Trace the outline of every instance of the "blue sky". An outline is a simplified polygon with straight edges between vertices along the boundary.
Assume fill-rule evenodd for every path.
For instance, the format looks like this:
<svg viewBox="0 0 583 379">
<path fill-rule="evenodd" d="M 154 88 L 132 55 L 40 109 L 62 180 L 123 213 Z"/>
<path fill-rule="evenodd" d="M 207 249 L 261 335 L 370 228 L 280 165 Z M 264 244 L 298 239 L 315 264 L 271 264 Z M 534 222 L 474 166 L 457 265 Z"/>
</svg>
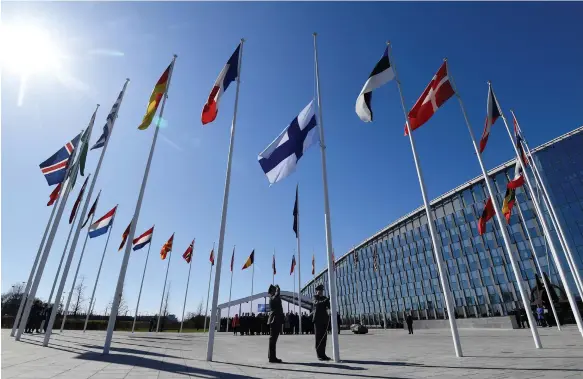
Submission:
<svg viewBox="0 0 583 379">
<path fill-rule="evenodd" d="M 265 291 L 271 281 L 271 257 L 275 248 L 278 271 L 276 282 L 289 291 L 294 285 L 288 270 L 295 247 L 292 219 L 295 184 L 300 183 L 303 282 L 310 278 L 312 251 L 319 271 L 325 266 L 325 240 L 320 155 L 315 147 L 301 159 L 297 173 L 270 188 L 256 157 L 315 95 L 312 32 L 317 30 L 334 249 L 338 258 L 353 246 L 422 203 L 408 140 L 403 135 L 403 115 L 394 81 L 373 94 L 374 124 L 362 124 L 354 112 L 355 99 L 390 38 L 407 106 L 412 106 L 446 56 L 476 135 L 481 135 L 486 106 L 487 80 L 491 80 L 504 112 L 515 109 L 530 145 L 534 147 L 581 125 L 583 50 L 578 47 L 583 30 L 579 18 L 583 5 L 575 3 L 434 3 L 101 3 L 9 3 L 3 4 L 3 21 L 32 20 L 49 31 L 66 53 L 64 63 L 69 79 L 65 83 L 49 73 L 29 78 L 22 106 L 17 106 L 20 77 L 6 70 L 2 76 L 2 291 L 16 282 L 26 280 L 51 209 L 45 206 L 50 189 L 37 166 L 86 126 L 96 103 L 102 104 L 93 138 L 97 138 L 106 116 L 127 76 L 131 79 L 96 187 L 103 190 L 98 214 L 120 204 L 96 297 L 96 312 L 103 312 L 112 298 L 122 258 L 117 251 L 121 235 L 133 213 L 154 129 L 137 130 L 155 82 L 176 53 L 178 57 L 164 117 L 166 123 L 158 141 L 138 225 L 138 234 L 155 224 L 156 230 L 139 313 L 155 313 L 158 309 L 166 267 L 157 254 L 166 239 L 176 232 L 170 275 L 170 311 L 180 316 L 188 268 L 180 256 L 193 238 L 197 237 L 186 312 L 195 310 L 202 299 L 206 300 L 210 250 L 218 235 L 235 86 L 223 96 L 217 121 L 202 128 L 199 114 L 216 77 L 242 37 L 246 38 L 222 277 L 219 302 L 227 301 L 229 289 L 229 262 L 233 245 L 237 246 L 232 298 L 250 295 L 252 271 L 240 269 L 251 250 L 256 249 L 255 291 Z M 425 126 L 414 133 L 430 199 L 480 174 L 459 106 L 452 98 Z M 511 158 L 514 151 L 500 121 L 493 128 L 484 158 L 489 169 Z M 131 255 L 124 292 L 132 315 L 135 307 L 146 250 Z M 47 299 L 69 227 L 62 222 L 37 295 Z M 105 237 L 89 241 L 81 271 L 90 294 L 105 241 Z M 99 153 L 89 154 L 88 173 L 94 170 Z M 71 200 L 64 213 L 70 213 Z"/>
</svg>

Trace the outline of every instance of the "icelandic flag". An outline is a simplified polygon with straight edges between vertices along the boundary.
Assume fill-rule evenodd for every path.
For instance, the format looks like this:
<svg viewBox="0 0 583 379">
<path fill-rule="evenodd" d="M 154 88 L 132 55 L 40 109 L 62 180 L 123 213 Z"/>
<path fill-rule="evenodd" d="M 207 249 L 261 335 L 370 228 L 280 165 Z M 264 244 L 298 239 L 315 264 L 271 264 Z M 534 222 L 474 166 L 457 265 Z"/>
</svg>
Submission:
<svg viewBox="0 0 583 379">
<path fill-rule="evenodd" d="M 91 150 L 100 148 L 104 146 L 106 141 L 111 133 L 121 103 L 127 85 L 127 81 L 119 95 L 106 119 L 106 122 L 103 128 L 103 132 L 102 134 L 94 145 Z"/>
<path fill-rule="evenodd" d="M 116 205 L 115 207 L 95 222 L 89 227 L 89 237 L 94 238 L 102 235 L 106 233 L 111 225 L 113 224 L 113 221 L 117 207 Z"/>
<path fill-rule="evenodd" d="M 289 125 L 258 157 L 259 162 L 270 183 L 273 184 L 285 178 L 295 171 L 297 163 L 310 146 L 320 141 L 316 120 L 314 101 L 312 100 Z"/>
<path fill-rule="evenodd" d="M 153 235 L 154 226 L 141 235 L 133 240 L 133 251 L 139 250 L 150 243 Z"/>
<path fill-rule="evenodd" d="M 74 138 L 74 139 L 70 141 L 49 158 L 40 164 L 40 168 L 46 179 L 49 186 L 61 183 L 65 178 L 65 174 L 67 170 L 69 159 L 74 150 L 77 146 L 81 136 L 81 133 Z"/>
<path fill-rule="evenodd" d="M 227 89 L 231 82 L 235 81 L 239 75 L 239 64 L 240 48 L 240 43 L 221 71 L 215 82 L 207 101 L 204 106 L 202 111 L 201 120 L 203 125 L 210 123 L 216 119 L 218 112 L 218 107 L 221 96 Z"/>
</svg>

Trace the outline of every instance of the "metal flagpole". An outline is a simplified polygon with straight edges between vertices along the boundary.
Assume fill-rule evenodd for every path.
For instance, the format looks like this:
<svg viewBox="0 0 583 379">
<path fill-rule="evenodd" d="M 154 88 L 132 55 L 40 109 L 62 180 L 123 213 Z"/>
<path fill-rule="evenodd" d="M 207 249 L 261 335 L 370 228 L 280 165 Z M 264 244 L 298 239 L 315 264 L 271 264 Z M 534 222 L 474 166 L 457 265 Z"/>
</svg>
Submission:
<svg viewBox="0 0 583 379">
<path fill-rule="evenodd" d="M 111 225 L 109 230 L 107 239 L 103 250 L 101 259 L 97 274 L 95 281 L 94 286 L 91 297 L 90 304 L 90 305 L 94 302 L 94 298 L 101 271 L 109 240 L 113 226 L 114 221 L 117 214 L 117 209 L 115 215 L 114 213 L 114 218 Z M 83 331 L 85 331 L 88 323 L 89 315 L 87 313 Z"/>
<path fill-rule="evenodd" d="M 254 283 L 254 275 L 255 259 L 253 259 L 252 266 L 252 273 L 251 290 L 251 296 L 252 298 L 253 294 L 254 288 L 253 289 Z M 253 313 L 253 299 L 251 298 L 251 304 L 250 312 Z"/>
<path fill-rule="evenodd" d="M 19 326 L 23 309 L 29 294 L 30 289 L 38 264 L 46 238 L 48 233 L 56 210 L 59 204 L 60 200 L 60 196 L 58 196 L 57 200 L 53 206 L 49 219 L 35 258 L 24 292 L 23 291 L 22 296 L 12 329 L 10 336 L 14 337 L 15 333 Z"/>
<path fill-rule="evenodd" d="M 106 120 L 106 127 L 109 131 L 109 135 L 106 136 L 94 175 L 88 190 L 87 197 L 81 213 L 81 221 L 77 226 L 69 252 L 69 257 L 67 263 L 63 272 L 63 276 L 61 280 L 63 286 L 64 286 L 68 275 L 70 266 L 78 241 L 82 227 L 82 222 L 85 218 L 92 195 L 100 170 L 114 126 L 118 116 L 118 112 L 124 97 L 127 86 L 130 80 L 127 77 L 119 97 L 114 104 Z M 73 291 L 71 290 L 69 294 L 63 320 L 63 326 L 66 317 L 69 303 L 70 303 Z M 71 288 L 74 288 L 77 278 L 78 268 L 76 274 L 75 274 Z M 79 261 L 78 269 L 81 263 L 82 256 Z M 88 144 L 89 139 L 88 137 L 87 142 Z"/>
<path fill-rule="evenodd" d="M 177 57 L 176 53 L 172 61 L 170 71 L 168 77 L 168 81 L 162 102 L 160 111 L 156 125 L 151 147 L 148 158 L 134 214 L 132 218 L 128 240 L 124 254 L 117 283 L 109 318 L 107 332 L 103 350 L 103 354 L 108 355 L 110 348 L 117 315 L 122 295 L 125 277 L 132 247 L 131 241 L 133 241 L 143 198 L 155 147 L 160 126 L 167 98 L 175 62 Z"/>
<path fill-rule="evenodd" d="M 163 289 L 159 312 L 157 322 L 156 329 L 156 333 L 160 332 L 159 331 L 160 321 L 162 312 L 163 302 L 165 294 L 165 291 L 169 269 L 172 254 L 172 250 L 167 254 L 169 254 L 167 268 Z"/>
<path fill-rule="evenodd" d="M 337 306 L 336 285 L 333 256 L 332 248 L 333 248 L 331 227 L 330 210 L 328 194 L 328 189 L 327 174 L 324 133 L 323 124 L 322 109 L 320 89 L 317 47 L 317 33 L 313 32 L 314 52 L 314 58 L 316 82 L 316 88 L 318 104 L 319 118 L 320 147 L 321 149 L 322 173 L 324 197 L 325 219 L 326 242 L 329 279 L 329 283 L 331 311 L 332 337 L 333 356 L 335 362 L 340 362 L 338 339 Z"/>
<path fill-rule="evenodd" d="M 482 173 L 495 214 L 496 219 L 504 241 L 505 248 L 508 254 L 518 287 L 522 301 L 534 341 L 537 349 L 542 348 L 540 339 L 530 305 L 530 300 L 525 288 L 525 285 L 515 256 L 515 252 L 511 249 L 511 245 L 506 226 L 506 221 L 503 217 L 497 198 L 494 192 L 488 175 L 482 160 L 465 108 L 455 85 L 447 64 L 449 79 L 455 94 L 458 99 L 463 116 L 471 138 L 472 142 Z"/>
<path fill-rule="evenodd" d="M 272 285 L 274 285 L 274 279 L 275 273 L 274 268 L 273 266 L 272 269 Z M 274 250 L 272 262 L 272 264 L 274 267 L 275 263 L 275 247 Z"/>
<path fill-rule="evenodd" d="M 139 293 L 136 307 L 135 314 L 132 327 L 132 332 L 133 334 L 135 330 L 135 326 L 137 318 L 141 296 L 144 280 L 148 261 L 151 247 L 152 246 L 153 234 L 154 230 L 153 229 L 151 238 L 150 239 L 148 250 L 145 262 L 144 267 Z"/>
<path fill-rule="evenodd" d="M 59 197 L 62 199 L 55 217 L 55 221 L 51 227 L 50 233 L 42 254 L 38 269 L 33 282 L 27 302 L 24 309 L 22 319 L 26 323 L 28 319 L 37 290 L 53 243 L 70 191 L 72 182 L 69 177 L 72 168 L 77 169 L 75 158 L 79 149 L 80 151 L 84 142 L 80 140 L 78 147 L 74 149 L 73 153 L 70 157 L 69 164 L 66 171 L 63 188 Z M 90 122 L 88 128 L 92 129 L 99 104 L 96 108 L 93 114 Z M 16 334 L 15 340 L 19 342 L 24 329 L 25 328 L 20 328 Z"/>
<path fill-rule="evenodd" d="M 298 189 L 297 210 L 297 236 L 296 240 L 297 244 L 298 260 L 298 290 L 297 297 L 298 295 L 299 314 L 299 334 L 302 334 L 302 319 L 301 314 L 302 316 L 301 295 L 301 269 L 300 238 L 300 219 L 299 221 L 300 216 L 299 195 L 299 188 Z"/>
<path fill-rule="evenodd" d="M 293 276 L 293 297 L 292 295 L 293 307 L 293 308 L 295 312 L 297 308 L 296 307 L 295 301 L 296 291 L 295 282 L 296 284 L 296 274 L 294 271 Z"/>
<path fill-rule="evenodd" d="M 80 268 L 84 254 L 89 235 L 89 231 L 87 230 L 86 236 L 76 270 L 73 282 L 63 314 L 63 318 L 60 330 L 61 334 L 63 331 L 67 314 L 74 289 L 75 284 Z M 95 213 L 93 213 L 88 223 L 89 226 L 92 225 Z M 88 197 L 86 202 L 90 201 L 90 197 Z M 101 190 L 97 197 L 98 200 Z M 82 223 L 83 219 L 79 222 Z M 91 307 L 91 302 L 90 305 Z"/>
<path fill-rule="evenodd" d="M 76 212 L 73 222 L 71 223 L 70 230 L 67 237 L 65 246 L 63 250 L 59 264 L 57 270 L 53 283 L 49 296 L 48 300 L 48 304 L 51 304 L 56 286 L 58 280 L 60 275 L 63 262 L 66 255 L 67 249 L 69 245 L 70 240 L 75 224 L 76 219 L 77 221 L 78 212 Z"/>
<path fill-rule="evenodd" d="M 234 273 L 233 267 L 231 267 L 230 289 L 229 294 L 229 303 L 227 319 L 227 325 L 226 330 L 228 333 L 229 329 L 229 322 L 230 310 L 230 306 L 232 289 L 233 271 Z M 233 252 L 233 256 L 234 258 L 235 247 L 234 245 Z"/>
<path fill-rule="evenodd" d="M 362 307 L 363 305 L 360 300 L 360 279 L 358 275 L 358 264 L 356 261 L 354 265 L 356 267 L 355 271 L 356 293 L 356 300 L 358 307 L 359 317 L 359 321 L 362 326 L 363 323 L 363 316 Z M 353 246 L 353 259 L 354 259 L 356 252 L 356 248 L 357 247 Z"/>
<path fill-rule="evenodd" d="M 212 270 L 214 265 L 211 261 L 211 265 L 209 273 L 209 283 L 207 293 L 207 300 L 205 312 L 205 317 L 204 322 L 203 333 L 206 332 L 207 317 L 208 313 L 208 308 L 210 293 L 211 280 L 212 276 Z M 213 249 L 212 251 L 214 252 L 215 243 L 213 243 Z M 211 317 L 211 325 L 212 323 L 213 317 Z M 217 262 L 218 266 L 219 262 Z"/>
<path fill-rule="evenodd" d="M 541 266 L 540 265 L 532 239 L 518 200 L 516 200 L 515 206 L 517 207 L 519 216 L 522 223 L 526 232 L 527 238 L 528 238 L 532 254 L 532 256 L 541 275 L 549 301 L 556 323 L 558 331 L 561 331 L 561 328 L 558 316 L 554 305 L 553 298 L 550 291 L 552 290 L 547 281 Z"/>
<path fill-rule="evenodd" d="M 536 183 L 538 183 L 538 187 L 542 189 L 543 195 L 543 200 L 545 205 L 549 211 L 551 221 L 557 232 L 561 245 L 566 256 L 569 267 L 575 279 L 575 283 L 577 287 L 580 297 L 583 298 L 583 283 L 576 262 L 573 257 L 572 251 L 566 238 L 561 224 L 558 218 L 553 204 L 548 193 L 546 186 L 538 169 L 538 166 L 535 161 L 529 148 L 523 134 L 522 136 L 526 154 L 527 154 L 530 160 Z M 511 109 L 511 112 L 519 130 L 522 135 L 522 132 L 515 115 Z"/>
<path fill-rule="evenodd" d="M 428 222 L 434 255 L 438 270 L 447 310 L 449 317 L 448 316 L 455 352 L 457 357 L 463 357 L 463 353 L 461 345 L 456 321 L 455 317 L 454 302 L 452 298 L 449 282 L 444 269 L 445 263 L 443 259 L 441 247 L 437 241 L 437 232 L 435 229 L 434 218 L 427 195 L 421 168 L 419 164 L 413 136 L 409 123 L 408 114 L 403 95 L 400 81 L 397 74 L 394 60 L 391 57 L 390 61 L 394 71 L 398 89 L 404 114 L 410 143 L 418 178 L 422 197 Z"/>
<path fill-rule="evenodd" d="M 219 292 L 222 261 L 223 248 L 227 214 L 231 172 L 235 133 L 236 120 L 237 114 L 241 72 L 242 68 L 242 63 L 243 47 L 245 40 L 241 38 L 238 67 L 239 71 L 237 78 L 237 82 L 234 107 L 234 111 L 230 135 L 230 139 L 227 163 L 226 175 L 220 227 L 217 256 L 217 266 L 214 285 L 213 298 L 211 312 L 216 312 L 218 303 L 218 298 Z M 212 361 L 214 344 L 215 330 L 215 318 L 211 316 L 209 334 L 207 344 L 207 352 L 206 361 Z"/>
<path fill-rule="evenodd" d="M 521 165 L 526 188 L 530 193 L 535 210 L 538 213 L 542 228 L 549 242 L 550 249 L 565 290 L 567 296 L 580 333 L 583 337 L 583 324 L 576 300 L 572 293 L 565 273 L 549 229 L 547 223 L 532 186 L 524 164 L 523 163 L 518 150 L 513 140 L 512 134 L 509 127 L 506 119 L 501 109 L 499 109 L 501 116 L 509 136 L 516 155 L 517 164 Z M 491 83 L 487 84 L 491 87 Z"/>
<path fill-rule="evenodd" d="M 194 250 L 195 238 L 193 241 L 193 249 L 190 260 L 189 265 L 189 271 L 187 279 L 185 294 L 183 309 L 180 327 L 179 333 L 182 333 L 184 318 L 185 309 L 188 291 L 190 275 L 191 273 L 192 261 L 194 257 Z"/>
</svg>

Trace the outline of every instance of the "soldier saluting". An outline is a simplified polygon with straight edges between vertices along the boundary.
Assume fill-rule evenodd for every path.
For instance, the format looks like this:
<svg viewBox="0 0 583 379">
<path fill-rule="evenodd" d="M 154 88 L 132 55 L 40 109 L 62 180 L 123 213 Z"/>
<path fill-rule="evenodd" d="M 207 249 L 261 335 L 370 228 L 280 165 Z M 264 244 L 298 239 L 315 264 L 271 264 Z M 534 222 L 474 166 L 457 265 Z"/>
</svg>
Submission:
<svg viewBox="0 0 583 379">
<path fill-rule="evenodd" d="M 268 358 L 270 363 L 280 363 L 283 361 L 277 358 L 276 353 L 276 345 L 279 334 L 280 334 L 284 317 L 282 302 L 280 296 L 280 288 L 277 284 L 276 286 L 270 285 L 268 292 L 270 296 L 269 305 L 270 305 L 270 309 L 267 323 L 270 325 L 270 334 L 269 343 Z"/>
<path fill-rule="evenodd" d="M 318 359 L 322 361 L 328 361 L 332 359 L 325 355 L 327 336 L 327 330 L 329 319 L 328 311 L 330 308 L 330 299 L 323 295 L 324 286 L 321 284 L 315 288 L 316 292 L 313 302 L 313 320 L 315 332 L 315 346 Z"/>
</svg>

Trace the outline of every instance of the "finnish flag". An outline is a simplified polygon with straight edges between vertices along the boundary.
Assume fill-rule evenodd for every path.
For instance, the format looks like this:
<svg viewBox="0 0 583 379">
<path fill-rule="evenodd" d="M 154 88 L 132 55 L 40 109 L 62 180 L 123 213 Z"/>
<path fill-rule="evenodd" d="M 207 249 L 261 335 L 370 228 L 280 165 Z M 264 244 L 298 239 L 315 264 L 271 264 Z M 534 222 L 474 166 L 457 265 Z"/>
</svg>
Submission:
<svg viewBox="0 0 583 379">
<path fill-rule="evenodd" d="M 289 125 L 258 157 L 259 162 L 270 183 L 273 184 L 285 178 L 295 171 L 297 163 L 310 146 L 320 141 L 315 110 L 314 101 L 312 100 Z"/>
</svg>

